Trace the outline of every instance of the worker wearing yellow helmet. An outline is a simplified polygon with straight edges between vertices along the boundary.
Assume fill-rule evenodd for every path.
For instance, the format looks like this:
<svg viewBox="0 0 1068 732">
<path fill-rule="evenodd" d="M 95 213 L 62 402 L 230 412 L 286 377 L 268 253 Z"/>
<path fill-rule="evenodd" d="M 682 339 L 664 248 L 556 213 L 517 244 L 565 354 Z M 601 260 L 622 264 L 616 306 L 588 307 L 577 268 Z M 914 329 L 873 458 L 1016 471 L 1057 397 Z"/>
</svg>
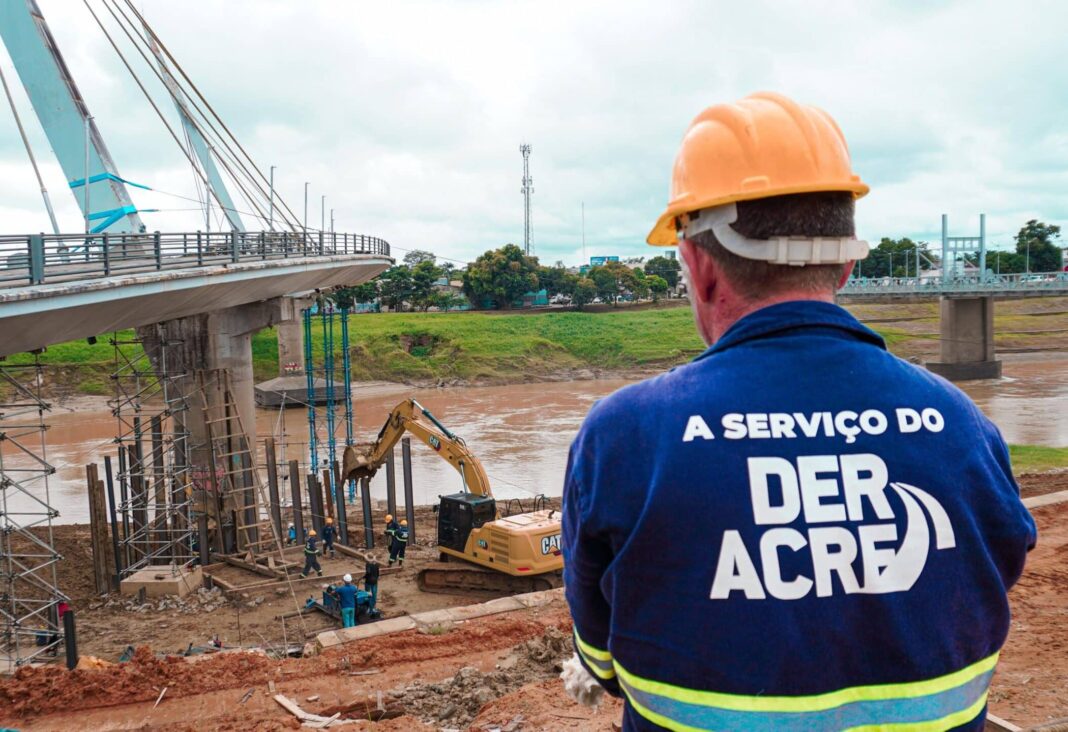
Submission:
<svg viewBox="0 0 1068 732">
<path fill-rule="evenodd" d="M 827 113 L 777 94 L 763 93 L 705 109 L 686 130 L 673 168 L 669 200 L 647 239 L 653 246 L 677 246 L 698 331 L 710 348 L 691 363 L 616 392 L 593 407 L 571 448 L 563 499 L 562 535 L 567 598 L 574 621 L 576 656 L 565 665 L 565 688 L 574 698 L 591 704 L 604 691 L 625 697 L 624 729 L 982 729 L 988 685 L 1010 623 L 1006 591 L 1019 577 L 1036 530 L 1013 481 L 1006 445 L 990 421 L 956 387 L 888 353 L 882 338 L 835 304 L 835 294 L 869 246 L 855 237 L 854 202 L 869 190 L 854 171 L 843 133 Z"/>
<path fill-rule="evenodd" d="M 403 567 L 404 560 L 409 537 L 408 521 L 402 518 L 393 535 L 388 565 L 392 566 L 394 562 L 399 561 L 399 566 Z"/>
<path fill-rule="evenodd" d="M 392 552 L 394 538 L 399 527 L 399 525 L 392 514 L 387 513 L 385 517 L 386 526 L 385 530 L 386 540 L 386 548 L 387 552 Z"/>
<path fill-rule="evenodd" d="M 305 564 L 300 576 L 302 578 L 306 578 L 309 574 L 311 570 L 315 570 L 320 577 L 324 575 L 318 560 L 320 550 L 318 546 L 317 533 L 315 529 L 309 529 L 307 536 L 306 543 L 304 548 Z"/>
<path fill-rule="evenodd" d="M 327 517 L 324 522 L 322 539 L 323 541 L 323 551 L 324 557 L 328 551 L 331 558 L 336 558 L 336 552 L 334 546 L 334 542 L 338 533 L 337 527 L 334 526 L 334 519 L 331 517 Z"/>
</svg>

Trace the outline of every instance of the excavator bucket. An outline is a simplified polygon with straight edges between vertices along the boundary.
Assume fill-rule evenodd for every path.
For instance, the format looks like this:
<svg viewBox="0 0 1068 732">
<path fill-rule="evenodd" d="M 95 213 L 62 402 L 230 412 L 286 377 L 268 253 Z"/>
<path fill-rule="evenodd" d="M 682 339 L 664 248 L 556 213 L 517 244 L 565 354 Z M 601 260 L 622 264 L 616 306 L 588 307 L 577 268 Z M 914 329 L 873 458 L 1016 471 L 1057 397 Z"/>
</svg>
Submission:
<svg viewBox="0 0 1068 732">
<path fill-rule="evenodd" d="M 344 449 L 342 464 L 342 481 L 346 482 L 351 479 L 359 480 L 365 477 L 370 478 L 377 472 L 377 466 L 372 466 L 367 451 L 362 451 L 360 447 L 349 445 Z"/>
</svg>

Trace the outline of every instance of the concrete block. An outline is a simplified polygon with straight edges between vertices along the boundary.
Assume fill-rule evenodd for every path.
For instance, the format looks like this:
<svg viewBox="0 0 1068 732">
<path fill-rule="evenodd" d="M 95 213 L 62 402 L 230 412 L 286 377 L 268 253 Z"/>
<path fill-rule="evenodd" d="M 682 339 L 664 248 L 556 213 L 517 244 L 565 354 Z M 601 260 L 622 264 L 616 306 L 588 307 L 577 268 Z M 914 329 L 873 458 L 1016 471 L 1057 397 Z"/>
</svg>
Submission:
<svg viewBox="0 0 1068 732">
<path fill-rule="evenodd" d="M 925 365 L 928 370 L 951 381 L 959 381 L 1001 378 L 1002 372 L 1002 361 L 992 361 L 964 362 L 957 363 L 935 362 L 927 362 Z"/>
<path fill-rule="evenodd" d="M 519 595 L 514 598 L 528 608 L 543 606 L 549 604 L 555 600 L 560 600 L 564 599 L 564 592 L 563 588 L 555 588 L 553 589 Z"/>
<path fill-rule="evenodd" d="M 147 597 L 175 596 L 183 597 L 203 586 L 202 568 L 198 566 L 191 569 L 175 569 L 170 566 L 149 566 L 134 573 L 120 583 L 120 593 L 129 596 L 137 596 L 143 587 Z"/>
<path fill-rule="evenodd" d="M 447 608 L 417 613 L 410 616 L 413 621 L 422 626 L 440 625 L 448 622 L 454 620 L 451 614 L 451 609 Z"/>
</svg>

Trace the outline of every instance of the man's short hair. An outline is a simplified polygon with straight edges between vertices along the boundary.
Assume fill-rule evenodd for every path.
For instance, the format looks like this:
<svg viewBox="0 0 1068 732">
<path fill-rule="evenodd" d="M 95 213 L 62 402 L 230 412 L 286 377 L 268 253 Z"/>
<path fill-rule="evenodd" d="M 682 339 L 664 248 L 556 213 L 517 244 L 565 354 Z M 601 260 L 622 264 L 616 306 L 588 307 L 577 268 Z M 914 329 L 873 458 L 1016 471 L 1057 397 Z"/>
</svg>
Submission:
<svg viewBox="0 0 1068 732">
<path fill-rule="evenodd" d="M 847 192 L 819 192 L 771 197 L 737 202 L 738 220 L 730 226 L 740 234 L 751 239 L 766 239 L 776 236 L 812 236 L 841 237 L 855 235 L 854 209 L 854 194 Z M 757 300 L 780 291 L 799 290 L 815 292 L 834 291 L 846 265 L 819 265 L 797 266 L 781 265 L 741 257 L 727 250 L 716 238 L 712 231 L 705 231 L 693 237 L 692 241 L 712 256 L 739 294 L 749 300 Z"/>
</svg>

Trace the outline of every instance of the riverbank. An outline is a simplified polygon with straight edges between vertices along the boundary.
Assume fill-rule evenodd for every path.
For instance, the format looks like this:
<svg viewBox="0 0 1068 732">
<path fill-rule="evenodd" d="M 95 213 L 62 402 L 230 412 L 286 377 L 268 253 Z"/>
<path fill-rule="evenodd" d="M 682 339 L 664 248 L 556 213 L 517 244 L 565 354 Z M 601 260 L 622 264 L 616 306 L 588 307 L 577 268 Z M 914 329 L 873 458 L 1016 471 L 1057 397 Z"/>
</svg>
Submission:
<svg viewBox="0 0 1068 732">
<path fill-rule="evenodd" d="M 537 311 L 361 314 L 350 317 L 352 379 L 390 381 L 416 386 L 484 385 L 592 379 L 641 377 L 690 360 L 704 350 L 685 301 L 666 301 L 655 307 L 646 305 L 586 312 L 551 309 Z M 996 314 L 996 344 L 999 355 L 1068 351 L 1068 297 L 998 302 Z M 42 355 L 45 390 L 50 399 L 74 395 L 109 395 L 112 390 L 110 375 L 116 368 L 116 348 L 103 336 L 93 345 L 80 340 L 50 347 Z M 847 309 L 883 336 L 894 354 L 920 362 L 938 357 L 938 302 L 852 305 Z M 252 337 L 254 369 L 257 380 L 272 378 L 279 372 L 275 330 L 267 329 Z M 32 358 L 27 353 L 9 357 L 11 363 L 26 363 Z M 321 349 L 322 331 L 317 325 L 313 337 L 315 349 Z M 136 356 L 136 346 L 122 346 L 128 357 Z M 133 332 L 119 332 L 118 341 L 131 340 Z"/>
</svg>

